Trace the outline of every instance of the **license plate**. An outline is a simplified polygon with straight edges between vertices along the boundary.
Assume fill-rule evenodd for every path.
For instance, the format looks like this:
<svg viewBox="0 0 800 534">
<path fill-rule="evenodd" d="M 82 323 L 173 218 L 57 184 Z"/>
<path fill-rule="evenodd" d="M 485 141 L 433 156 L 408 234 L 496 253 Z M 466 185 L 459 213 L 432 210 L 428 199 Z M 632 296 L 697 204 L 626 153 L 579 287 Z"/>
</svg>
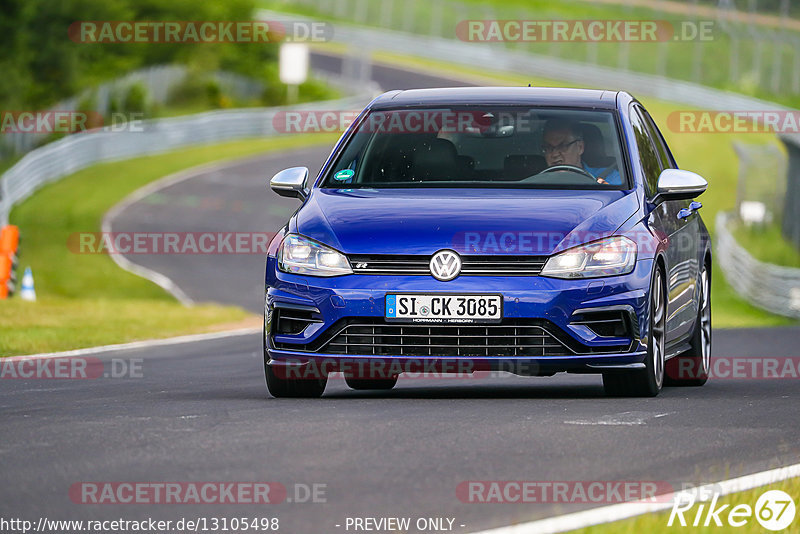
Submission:
<svg viewBox="0 0 800 534">
<path fill-rule="evenodd" d="M 503 300 L 502 295 L 415 294 L 386 294 L 385 318 L 390 321 L 448 323 L 480 323 L 500 322 L 503 316 L 502 311 Z"/>
</svg>

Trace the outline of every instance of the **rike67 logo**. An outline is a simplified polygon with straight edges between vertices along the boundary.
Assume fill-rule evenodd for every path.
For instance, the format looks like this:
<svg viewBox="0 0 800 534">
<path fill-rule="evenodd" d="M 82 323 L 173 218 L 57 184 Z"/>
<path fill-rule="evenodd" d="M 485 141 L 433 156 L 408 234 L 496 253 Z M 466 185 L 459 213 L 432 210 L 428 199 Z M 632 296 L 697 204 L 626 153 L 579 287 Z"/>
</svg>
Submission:
<svg viewBox="0 0 800 534">
<path fill-rule="evenodd" d="M 796 513 L 795 503 L 790 495 L 783 491 L 777 490 L 767 491 L 760 496 L 753 507 L 748 504 L 718 504 L 719 492 L 712 490 L 713 494 L 710 503 L 702 503 L 695 505 L 697 501 L 708 500 L 708 496 L 697 494 L 703 489 L 698 487 L 698 491 L 684 491 L 676 495 L 668 521 L 667 526 L 715 527 L 730 527 L 739 528 L 749 523 L 754 518 L 764 528 L 771 531 L 783 531 L 793 524 Z"/>
</svg>

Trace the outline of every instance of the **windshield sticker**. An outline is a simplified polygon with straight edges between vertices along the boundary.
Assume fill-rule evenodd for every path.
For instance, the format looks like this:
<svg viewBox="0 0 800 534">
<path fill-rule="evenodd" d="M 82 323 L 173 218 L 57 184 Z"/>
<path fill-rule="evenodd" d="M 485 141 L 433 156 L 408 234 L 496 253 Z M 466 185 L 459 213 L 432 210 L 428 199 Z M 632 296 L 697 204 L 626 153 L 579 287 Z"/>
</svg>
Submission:
<svg viewBox="0 0 800 534">
<path fill-rule="evenodd" d="M 350 179 L 354 175 L 354 171 L 350 169 L 346 169 L 339 171 L 332 177 L 336 180 L 338 180 L 342 181 Z"/>
</svg>

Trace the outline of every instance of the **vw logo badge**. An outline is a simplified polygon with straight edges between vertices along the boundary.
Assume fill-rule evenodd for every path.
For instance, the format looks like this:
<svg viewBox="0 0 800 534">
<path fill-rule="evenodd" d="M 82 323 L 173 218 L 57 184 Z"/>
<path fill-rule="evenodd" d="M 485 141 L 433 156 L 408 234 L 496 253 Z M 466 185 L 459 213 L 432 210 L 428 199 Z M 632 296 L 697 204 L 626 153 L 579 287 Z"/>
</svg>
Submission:
<svg viewBox="0 0 800 534">
<path fill-rule="evenodd" d="M 449 281 L 455 278 L 460 274 L 462 261 L 460 257 L 456 252 L 449 250 L 441 250 L 433 255 L 430 262 L 430 270 L 433 277 L 441 281 Z"/>
</svg>

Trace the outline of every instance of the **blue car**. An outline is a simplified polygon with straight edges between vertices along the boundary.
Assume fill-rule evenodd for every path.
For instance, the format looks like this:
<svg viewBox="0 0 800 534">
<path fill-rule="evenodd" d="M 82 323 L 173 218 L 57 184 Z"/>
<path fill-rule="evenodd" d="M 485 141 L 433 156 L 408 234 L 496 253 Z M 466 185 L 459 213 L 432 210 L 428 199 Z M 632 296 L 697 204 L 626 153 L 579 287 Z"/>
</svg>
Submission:
<svg viewBox="0 0 800 534">
<path fill-rule="evenodd" d="M 267 389 L 275 397 L 317 397 L 323 395 L 329 373 L 340 372 L 353 389 L 392 389 L 400 373 L 436 374 L 502 371 L 528 376 L 550 376 L 558 372 L 601 373 L 607 394 L 617 396 L 656 396 L 664 385 L 701 385 L 707 381 L 711 348 L 711 243 L 695 198 L 705 191 L 708 182 L 696 174 L 679 169 L 663 137 L 647 110 L 627 92 L 576 89 L 483 87 L 391 91 L 374 99 L 343 134 L 315 179 L 304 166 L 287 169 L 273 176 L 270 187 L 280 195 L 300 198 L 302 204 L 269 245 L 265 278 L 264 357 Z"/>
</svg>

